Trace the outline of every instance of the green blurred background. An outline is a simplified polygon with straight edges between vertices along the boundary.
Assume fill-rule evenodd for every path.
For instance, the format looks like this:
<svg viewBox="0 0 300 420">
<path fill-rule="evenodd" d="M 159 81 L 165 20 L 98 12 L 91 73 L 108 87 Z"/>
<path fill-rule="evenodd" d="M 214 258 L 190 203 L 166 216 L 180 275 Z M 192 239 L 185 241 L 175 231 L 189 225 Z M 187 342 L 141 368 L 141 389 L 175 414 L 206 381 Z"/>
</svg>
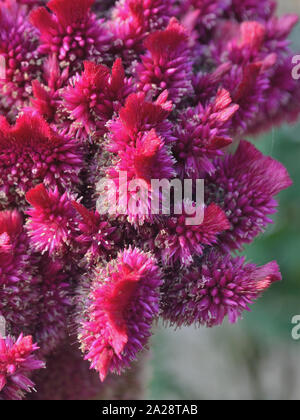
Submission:
<svg viewBox="0 0 300 420">
<path fill-rule="evenodd" d="M 293 186 L 278 197 L 280 204 L 279 212 L 274 216 L 275 224 L 246 249 L 247 259 L 258 264 L 263 264 L 276 259 L 281 267 L 283 281 L 274 285 L 259 300 L 237 325 L 232 326 L 228 324 L 221 327 L 210 329 L 183 328 L 176 331 L 159 327 L 153 339 L 152 366 L 152 376 L 147 397 L 151 399 L 300 399 L 300 341 L 293 340 L 291 333 L 293 327 L 291 320 L 294 315 L 300 315 L 300 124 L 295 126 L 284 126 L 271 132 L 260 139 L 255 139 L 256 146 L 264 153 L 280 161 L 287 167 L 294 182 Z M 300 0 L 280 1 L 280 12 L 296 12 L 300 14 Z M 300 24 L 293 33 L 294 50 L 300 54 Z"/>
</svg>

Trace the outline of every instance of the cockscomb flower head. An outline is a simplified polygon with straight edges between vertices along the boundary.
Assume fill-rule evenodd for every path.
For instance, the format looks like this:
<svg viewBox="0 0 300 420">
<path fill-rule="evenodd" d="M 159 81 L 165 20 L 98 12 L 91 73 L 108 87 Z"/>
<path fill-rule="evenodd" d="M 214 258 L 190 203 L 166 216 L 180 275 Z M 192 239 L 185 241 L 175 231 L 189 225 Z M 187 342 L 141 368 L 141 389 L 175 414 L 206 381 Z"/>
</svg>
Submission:
<svg viewBox="0 0 300 420">
<path fill-rule="evenodd" d="M 39 51 L 44 54 L 55 54 L 59 62 L 62 67 L 71 66 L 73 74 L 84 60 L 101 58 L 101 54 L 107 50 L 107 44 L 109 40 L 109 36 L 105 28 L 102 20 L 97 20 L 96 16 L 90 10 L 95 0 L 76 0 L 76 6 L 72 0 L 51 0 L 47 3 L 47 7 L 51 12 L 44 7 L 33 10 L 30 17 L 31 22 L 40 32 L 40 44 Z"/>
<path fill-rule="evenodd" d="M 112 68 L 111 75 L 109 68 L 103 65 L 90 62 L 84 62 L 84 72 L 80 75 L 75 76 L 71 81 L 71 85 L 66 88 L 63 94 L 63 103 L 71 118 L 74 121 L 71 128 L 73 132 L 79 131 L 77 137 L 82 138 L 85 134 L 90 135 L 95 134 L 99 137 L 107 131 L 106 124 L 112 117 L 114 113 L 119 111 L 131 89 L 129 82 L 125 75 L 121 59 L 117 59 Z"/>
<path fill-rule="evenodd" d="M 136 136 L 135 147 L 131 146 L 127 147 L 124 151 L 120 151 L 119 156 L 120 159 L 113 171 L 126 171 L 128 181 L 135 179 L 143 179 L 151 186 L 151 179 L 170 179 L 175 175 L 174 164 L 175 162 L 165 144 L 164 140 L 156 132 L 154 128 L 150 131 Z M 109 175 L 112 171 L 108 170 Z"/>
<path fill-rule="evenodd" d="M 36 111 L 50 123 L 56 123 L 60 129 L 62 125 L 62 119 L 66 118 L 66 114 L 62 106 L 61 90 L 67 83 L 69 79 L 69 71 L 68 67 L 62 70 L 60 68 L 56 55 L 52 55 L 46 59 L 45 58 L 43 69 L 43 81 L 35 80 L 32 83 L 32 91 L 33 97 L 31 101 L 31 105 L 29 108 L 32 112 Z"/>
<path fill-rule="evenodd" d="M 159 199 L 159 192 L 154 191 L 152 187 L 152 180 L 170 179 L 176 175 L 174 167 L 175 161 L 162 138 L 152 129 L 151 131 L 138 134 L 135 142 L 135 146 L 127 146 L 124 151 L 119 151 L 119 159 L 115 166 L 108 168 L 107 173 L 109 180 L 113 180 L 115 188 L 107 193 L 115 196 L 115 200 L 122 203 L 122 207 L 126 207 L 127 217 L 129 222 L 137 225 L 143 224 L 145 220 L 153 220 L 153 216 L 151 213 L 151 204 L 155 199 Z M 157 194 L 156 198 L 153 194 Z"/>
<path fill-rule="evenodd" d="M 250 311 L 249 306 L 274 282 L 281 280 L 281 276 L 278 266 L 274 261 L 259 268 L 255 264 L 245 263 L 245 257 L 234 257 L 213 251 L 204 256 L 199 266 L 192 267 L 187 271 L 183 270 L 175 280 L 167 279 L 163 288 L 162 315 L 164 319 L 175 325 L 185 325 L 198 324 L 210 327 L 221 324 L 226 316 L 231 323 L 235 323 L 245 310 Z"/>
<path fill-rule="evenodd" d="M 22 330 L 27 331 L 35 320 L 36 316 L 35 304 L 37 303 L 38 297 L 36 286 L 37 281 L 35 277 L 29 244 L 29 241 L 24 231 L 22 216 L 17 210 L 12 211 L 1 211 L 0 214 L 0 309 L 0 315 L 6 319 L 7 327 L 14 333 L 19 334 Z"/>
<path fill-rule="evenodd" d="M 156 29 L 162 29 L 167 26 L 168 20 L 172 15 L 172 2 L 169 0 L 122 0 L 117 2 L 115 6 L 112 10 L 112 17 L 108 24 L 109 28 L 113 35 L 111 53 L 118 54 L 128 63 L 137 57 L 137 54 L 143 50 L 143 41 L 148 34 Z"/>
<path fill-rule="evenodd" d="M 144 43 L 148 53 L 142 57 L 142 63 L 137 65 L 136 71 L 137 73 L 138 88 L 156 98 L 164 89 L 168 89 L 169 99 L 175 103 L 179 102 L 182 98 L 192 94 L 191 78 L 192 70 L 192 63 L 190 56 L 188 42 L 188 35 L 184 27 L 180 25 L 176 19 L 171 19 L 168 27 L 164 30 L 154 32 L 148 36 Z"/>
<path fill-rule="evenodd" d="M 94 262 L 104 257 L 113 252 L 115 244 L 114 241 L 114 232 L 116 231 L 116 227 L 114 227 L 101 215 L 96 211 L 91 211 L 78 202 L 74 201 L 72 203 L 78 214 L 77 221 L 78 219 L 78 226 L 79 236 L 75 239 L 80 245 L 82 247 L 81 252 L 86 260 L 90 262 Z"/>
<path fill-rule="evenodd" d="M 26 199 L 33 206 L 26 211 L 29 217 L 27 221 L 27 229 L 33 248 L 37 251 L 43 254 L 47 252 L 50 255 L 63 254 L 70 250 L 74 242 L 77 231 L 75 219 L 75 210 L 72 205 L 72 198 L 66 193 L 60 195 L 57 188 L 47 190 L 43 184 L 40 184 L 35 187 L 26 193 Z"/>
<path fill-rule="evenodd" d="M 120 109 L 118 118 L 110 122 L 108 127 L 110 132 L 109 136 L 110 142 L 108 147 L 111 152 L 116 153 L 126 150 L 126 146 L 135 146 L 137 135 L 154 129 L 158 135 L 161 135 L 167 145 L 174 140 L 174 136 L 172 134 L 172 125 L 167 119 L 172 109 L 172 103 L 168 99 L 168 95 L 167 91 L 164 91 L 155 102 L 147 101 L 145 94 L 141 92 L 137 94 L 133 93 L 127 99 L 124 107 Z"/>
<path fill-rule="evenodd" d="M 285 168 L 277 161 L 269 157 L 265 156 L 250 143 L 242 140 L 235 154 L 226 156 L 224 160 L 218 159 L 215 163 L 216 168 L 218 168 L 208 181 L 207 185 L 208 199 L 219 204 L 221 208 L 225 211 L 231 226 L 230 230 L 223 233 L 220 238 L 220 242 L 224 248 L 235 249 L 241 248 L 242 244 L 248 243 L 252 242 L 255 237 L 264 230 L 267 225 L 273 221 L 268 217 L 276 211 L 277 203 L 273 197 L 277 195 L 280 191 L 290 186 L 292 182 Z"/>
<path fill-rule="evenodd" d="M 239 21 L 256 20 L 266 20 L 270 18 L 274 12 L 276 7 L 276 2 L 272 0 L 262 0 L 259 2 L 251 0 L 245 0 L 241 2 L 240 0 L 232 0 L 231 7 L 227 10 L 235 19 Z"/>
<path fill-rule="evenodd" d="M 204 108 L 200 102 L 197 107 L 187 109 L 182 116 L 179 115 L 176 127 L 176 136 L 177 140 L 174 145 L 173 151 L 177 162 L 177 170 L 179 175 L 183 178 L 189 177 L 199 179 L 206 173 L 212 173 L 214 169 L 212 158 L 223 154 L 222 149 L 231 144 L 233 139 L 229 136 L 230 121 L 240 106 L 232 103 L 229 92 L 221 88 L 217 93 L 215 101 Z"/>
<path fill-rule="evenodd" d="M 37 32 L 27 19 L 27 12 L 25 8 L 17 4 L 14 0 L 11 0 L 4 3 L 0 2 L 0 54 L 1 60 L 5 60 L 5 73 L 4 78 L 0 77 L 0 104 L 6 114 L 11 120 L 15 119 L 18 108 L 28 104 L 31 92 L 31 82 L 41 74 L 42 68 L 42 60 L 41 56 L 37 50 L 38 44 Z"/>
<path fill-rule="evenodd" d="M 34 384 L 29 377 L 33 371 L 44 368 L 45 366 L 44 362 L 38 360 L 33 353 L 38 349 L 37 345 L 32 343 L 32 336 L 24 336 L 21 334 L 16 341 L 11 337 L 4 338 L 0 336 L 0 400 L 19 400 L 23 399 L 24 395 L 34 389 Z"/>
<path fill-rule="evenodd" d="M 229 229 L 230 225 L 224 212 L 218 206 L 213 203 L 204 210 L 203 218 L 202 213 L 199 207 L 192 203 L 185 201 L 183 204 L 183 214 L 173 215 L 165 220 L 165 222 L 155 240 L 156 244 L 161 250 L 161 258 L 166 265 L 172 265 L 178 261 L 182 265 L 189 266 L 193 261 L 193 257 L 202 255 L 205 246 L 211 246 L 217 242 L 217 236 L 225 230 Z M 194 224 L 190 224 L 189 218 L 194 216 Z"/>
<path fill-rule="evenodd" d="M 96 369 L 100 373 L 100 378 L 103 382 L 109 371 L 121 373 L 145 346 L 151 333 L 152 320 L 157 316 L 159 307 L 159 288 L 161 284 L 161 274 L 154 258 L 149 254 L 144 253 L 136 248 L 128 248 L 120 253 L 116 260 L 112 260 L 107 266 L 101 267 L 94 273 L 89 298 L 90 303 L 86 309 L 87 319 L 81 323 L 79 338 L 83 350 L 86 354 L 85 358 L 91 361 L 91 367 Z"/>
<path fill-rule="evenodd" d="M 63 189 L 70 189 L 71 185 L 80 183 L 78 175 L 82 167 L 83 161 L 81 148 L 79 144 L 74 140 L 57 133 L 51 128 L 41 116 L 27 112 L 20 116 L 14 126 L 10 126 L 4 117 L 0 117 L 0 208 L 18 207 L 22 208 L 26 205 L 25 198 L 25 192 L 42 181 L 48 186 L 54 187 L 56 186 Z"/>
</svg>

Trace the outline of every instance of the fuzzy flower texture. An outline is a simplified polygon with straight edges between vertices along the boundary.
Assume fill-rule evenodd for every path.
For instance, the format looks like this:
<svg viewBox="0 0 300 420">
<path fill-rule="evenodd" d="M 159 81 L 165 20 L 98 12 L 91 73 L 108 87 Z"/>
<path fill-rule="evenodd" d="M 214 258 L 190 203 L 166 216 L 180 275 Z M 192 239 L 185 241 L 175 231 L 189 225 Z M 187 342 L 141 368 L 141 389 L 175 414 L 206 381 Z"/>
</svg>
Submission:
<svg viewBox="0 0 300 420">
<path fill-rule="evenodd" d="M 114 374 L 123 375 L 148 347 L 153 328 L 159 318 L 168 326 L 194 325 L 212 327 L 225 321 L 235 323 L 272 283 L 282 280 L 276 261 L 259 266 L 235 254 L 265 231 L 277 209 L 276 195 L 291 185 L 291 179 L 281 163 L 261 153 L 249 138 L 284 122 L 296 122 L 300 113 L 300 85 L 291 77 L 292 53 L 288 38 L 298 19 L 295 15 L 276 16 L 276 3 L 271 0 L 102 0 L 0 0 L 0 58 L 5 67 L 0 79 L 0 399 L 40 399 L 68 395 L 68 399 L 95 398 L 104 387 L 114 383 Z M 166 195 L 152 188 L 152 179 L 184 185 L 183 197 L 164 213 Z M 204 179 L 204 204 L 198 204 L 196 187 L 198 179 Z M 203 221 L 192 225 L 186 221 L 200 211 Z M 161 204 L 161 211 L 151 212 L 154 200 Z M 112 209 L 113 198 L 119 203 Z M 36 398 L 31 397 L 36 386 Z"/>
</svg>

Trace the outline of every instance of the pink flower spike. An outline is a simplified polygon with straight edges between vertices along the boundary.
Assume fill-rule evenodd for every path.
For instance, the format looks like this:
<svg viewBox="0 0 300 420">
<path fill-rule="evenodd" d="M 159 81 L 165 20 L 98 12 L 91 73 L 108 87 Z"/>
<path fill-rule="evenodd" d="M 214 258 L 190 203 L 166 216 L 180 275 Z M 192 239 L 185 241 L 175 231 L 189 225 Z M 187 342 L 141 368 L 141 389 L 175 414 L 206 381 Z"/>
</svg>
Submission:
<svg viewBox="0 0 300 420">
<path fill-rule="evenodd" d="M 144 253 L 136 248 L 130 248 L 120 253 L 116 260 L 112 260 L 106 267 L 98 267 L 93 275 L 91 289 L 86 310 L 87 318 L 81 324 L 79 338 L 83 350 L 86 354 L 85 358 L 91 361 L 91 367 L 99 371 L 101 381 L 103 381 L 109 371 L 120 374 L 146 345 L 150 335 L 152 323 L 158 312 L 159 290 L 161 283 L 161 273 L 153 257 L 149 254 Z"/>
<path fill-rule="evenodd" d="M 221 208 L 213 203 L 208 206 L 204 212 L 204 221 L 200 224 L 191 226 L 186 224 L 187 214 L 192 215 L 192 208 L 197 208 L 190 202 L 189 211 L 177 216 L 174 215 L 165 221 L 165 226 L 162 227 L 161 231 L 157 236 L 155 241 L 160 250 L 162 259 L 165 264 L 173 266 L 178 260 L 183 267 L 192 264 L 194 256 L 201 256 L 205 246 L 210 246 L 216 243 L 218 235 L 225 230 L 229 229 L 230 225 L 225 214 Z M 188 202 L 184 202 L 184 210 L 188 206 Z"/>
<path fill-rule="evenodd" d="M 40 52 L 48 54 L 51 53 L 55 54 L 61 66 L 65 67 L 71 64 L 73 74 L 79 68 L 83 60 L 96 58 L 101 53 L 106 52 L 110 36 L 102 24 L 103 21 L 97 20 L 95 15 L 90 11 L 91 7 L 94 3 L 94 0 L 77 0 L 75 8 L 73 0 L 50 0 L 47 6 L 53 13 L 48 12 L 47 8 L 41 7 L 36 9 L 31 12 L 30 19 L 32 23 L 40 32 L 40 36 L 41 44 L 39 48 Z"/>
<path fill-rule="evenodd" d="M 193 94 L 190 80 L 192 72 L 192 65 L 188 43 L 188 34 L 175 18 L 172 18 L 167 28 L 163 31 L 157 31 L 149 35 L 144 43 L 148 51 L 146 55 L 142 57 L 142 63 L 137 65 L 138 88 L 146 93 L 150 93 L 152 96 L 156 97 L 167 88 L 170 100 L 176 103 L 180 101 L 183 97 Z"/>
<path fill-rule="evenodd" d="M 81 146 L 74 140 L 56 133 L 42 117 L 36 114 L 34 115 L 30 112 L 25 112 L 18 119 L 14 126 L 10 126 L 4 117 L 0 117 L 0 209 L 12 206 L 19 206 L 21 209 L 26 206 L 25 197 L 25 193 L 36 184 L 42 182 L 47 186 L 56 187 L 69 190 L 72 184 L 78 184 L 79 180 L 78 176 L 83 164 L 83 157 Z"/>
<path fill-rule="evenodd" d="M 34 383 L 28 378 L 32 371 L 44 368 L 45 366 L 44 362 L 37 359 L 33 354 L 38 348 L 36 344 L 33 344 L 31 336 L 24 336 L 21 334 L 16 341 L 10 337 L 4 338 L 0 336 L 0 400 L 22 400 L 27 393 L 34 389 Z"/>
<path fill-rule="evenodd" d="M 66 192 L 61 196 L 57 189 L 47 191 L 43 184 L 40 184 L 35 187 L 26 193 L 26 199 L 33 207 L 27 211 L 29 218 L 27 222 L 27 230 L 31 240 L 32 245 L 36 251 L 43 253 L 47 252 L 51 255 L 59 254 L 63 254 L 69 250 L 72 246 L 76 234 L 75 211 L 71 203 L 72 199 Z"/>
</svg>

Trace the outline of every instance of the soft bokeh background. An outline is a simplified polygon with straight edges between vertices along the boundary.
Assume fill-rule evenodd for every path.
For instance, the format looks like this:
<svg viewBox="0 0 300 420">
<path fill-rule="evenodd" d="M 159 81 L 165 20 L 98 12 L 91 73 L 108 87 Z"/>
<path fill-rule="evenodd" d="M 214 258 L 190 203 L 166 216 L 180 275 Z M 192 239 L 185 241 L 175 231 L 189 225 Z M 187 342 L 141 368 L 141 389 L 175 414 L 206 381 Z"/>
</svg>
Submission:
<svg viewBox="0 0 300 420">
<path fill-rule="evenodd" d="M 152 355 L 152 378 L 147 397 L 155 399 L 300 399 L 300 341 L 293 340 L 291 335 L 292 327 L 291 320 L 294 315 L 300 315 L 300 124 L 296 126 L 284 126 L 254 141 L 263 152 L 279 160 L 287 167 L 294 182 L 293 187 L 279 195 L 280 205 L 279 213 L 274 217 L 275 224 L 245 250 L 248 259 L 258 264 L 264 264 L 276 258 L 282 270 L 283 282 L 274 285 L 253 307 L 252 312 L 244 316 L 244 319 L 234 326 L 227 325 L 212 329 L 183 328 L 176 331 L 159 327 L 153 339 L 154 349 Z M 280 12 L 296 12 L 300 14 L 300 0 L 280 0 Z M 293 35 L 295 50 L 300 54 L 300 24 Z"/>
</svg>

